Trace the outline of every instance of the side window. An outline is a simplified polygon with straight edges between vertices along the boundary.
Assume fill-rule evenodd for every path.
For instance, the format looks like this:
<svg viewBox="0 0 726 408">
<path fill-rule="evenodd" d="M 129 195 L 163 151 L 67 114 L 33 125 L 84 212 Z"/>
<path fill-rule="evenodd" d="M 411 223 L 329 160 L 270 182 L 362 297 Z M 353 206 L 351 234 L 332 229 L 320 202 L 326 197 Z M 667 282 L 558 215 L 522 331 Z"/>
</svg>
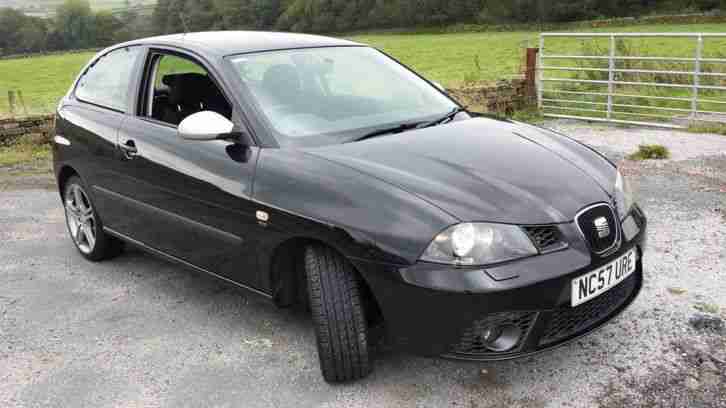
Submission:
<svg viewBox="0 0 726 408">
<path fill-rule="evenodd" d="M 140 47 L 131 47 L 113 51 L 103 56 L 92 65 L 86 72 L 80 80 L 75 91 L 76 97 L 83 101 L 122 111 L 126 111 L 129 94 L 129 84 L 132 79 L 134 65 L 140 53 Z"/>
<path fill-rule="evenodd" d="M 148 100 L 144 115 L 151 118 L 177 126 L 183 119 L 192 114 L 202 111 L 214 111 L 231 120 L 232 108 L 205 68 L 192 60 L 174 55 L 156 54 L 151 57 L 152 64 L 151 75 L 149 79 Z"/>
</svg>

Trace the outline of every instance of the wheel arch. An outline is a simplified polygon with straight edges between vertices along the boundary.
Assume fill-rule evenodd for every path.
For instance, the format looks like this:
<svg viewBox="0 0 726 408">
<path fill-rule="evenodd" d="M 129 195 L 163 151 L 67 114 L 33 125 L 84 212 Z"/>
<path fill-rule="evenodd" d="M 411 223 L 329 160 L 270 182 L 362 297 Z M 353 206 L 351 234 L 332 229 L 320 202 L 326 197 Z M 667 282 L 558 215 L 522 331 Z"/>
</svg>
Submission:
<svg viewBox="0 0 726 408">
<path fill-rule="evenodd" d="M 63 193 L 67 182 L 72 176 L 76 176 L 80 177 L 79 173 L 75 169 L 69 165 L 64 165 L 58 170 L 57 180 L 59 191 L 62 199 L 63 197 Z"/>
<path fill-rule="evenodd" d="M 304 237 L 292 237 L 278 244 L 272 252 L 269 265 L 270 281 L 275 304 L 280 307 L 289 307 L 297 304 L 308 305 L 307 290 L 304 263 L 305 249 L 312 245 L 320 245 L 331 249 L 340 256 L 346 259 L 359 278 L 363 295 L 367 302 L 369 321 L 376 323 L 383 317 L 378 300 L 364 276 L 353 263 L 336 246 L 316 238 Z"/>
</svg>

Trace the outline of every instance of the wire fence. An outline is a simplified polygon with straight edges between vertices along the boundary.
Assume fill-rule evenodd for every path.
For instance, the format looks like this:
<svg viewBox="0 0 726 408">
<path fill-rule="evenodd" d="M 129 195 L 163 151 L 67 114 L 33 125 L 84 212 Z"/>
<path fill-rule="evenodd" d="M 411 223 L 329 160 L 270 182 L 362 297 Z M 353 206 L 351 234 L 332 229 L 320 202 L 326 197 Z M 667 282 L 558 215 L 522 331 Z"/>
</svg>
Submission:
<svg viewBox="0 0 726 408">
<path fill-rule="evenodd" d="M 0 119 L 14 117 L 30 116 L 51 113 L 54 111 L 61 97 L 35 94 L 27 95 L 21 90 L 4 90 L 0 89 Z"/>
</svg>

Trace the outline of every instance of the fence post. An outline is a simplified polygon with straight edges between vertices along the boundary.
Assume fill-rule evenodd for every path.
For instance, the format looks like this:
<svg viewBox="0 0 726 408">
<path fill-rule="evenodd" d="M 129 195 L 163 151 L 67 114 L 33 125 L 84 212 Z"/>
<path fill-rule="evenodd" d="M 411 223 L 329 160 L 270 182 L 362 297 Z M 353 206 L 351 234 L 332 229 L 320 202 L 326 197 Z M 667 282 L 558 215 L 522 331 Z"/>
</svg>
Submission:
<svg viewBox="0 0 726 408">
<path fill-rule="evenodd" d="M 536 75 L 537 79 L 536 83 L 537 91 L 537 105 L 539 110 L 543 110 L 543 103 L 544 81 L 544 58 L 543 58 L 545 50 L 545 37 L 541 32 L 540 37 L 539 51 L 537 54 L 537 65 L 536 69 L 537 73 Z"/>
<path fill-rule="evenodd" d="M 536 80 L 537 66 L 539 48 L 526 48 L 526 67 L 525 76 L 527 99 L 527 103 L 531 105 L 533 97 L 535 97 L 537 93 L 537 82 Z"/>
<path fill-rule="evenodd" d="M 21 107 L 22 105 L 23 112 L 27 117 L 28 113 L 27 107 L 25 103 L 23 95 L 22 90 L 17 90 L 17 99 L 19 100 Z"/>
<path fill-rule="evenodd" d="M 15 92 L 12 90 L 8 90 L 8 98 L 9 112 L 12 114 L 14 114 L 15 108 Z"/>
<path fill-rule="evenodd" d="M 608 75 L 608 89 L 607 112 L 607 118 L 608 120 L 612 119 L 613 101 L 615 73 L 615 65 L 616 39 L 615 35 L 610 35 L 610 47 Z"/>
<path fill-rule="evenodd" d="M 700 85 L 701 63 L 704 43 L 703 42 L 703 36 L 699 35 L 697 38 L 695 62 L 693 78 L 693 88 L 691 114 L 691 121 L 696 121 L 698 114 L 698 109 L 699 89 Z"/>
</svg>

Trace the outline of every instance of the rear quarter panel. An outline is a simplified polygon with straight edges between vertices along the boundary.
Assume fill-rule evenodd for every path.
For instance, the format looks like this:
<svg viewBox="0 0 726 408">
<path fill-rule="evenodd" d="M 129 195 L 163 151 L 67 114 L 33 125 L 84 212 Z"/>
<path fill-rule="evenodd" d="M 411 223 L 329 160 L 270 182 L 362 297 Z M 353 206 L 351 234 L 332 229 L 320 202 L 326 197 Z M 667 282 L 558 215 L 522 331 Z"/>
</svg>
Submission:
<svg viewBox="0 0 726 408">
<path fill-rule="evenodd" d="M 78 173 L 88 186 L 92 185 L 113 183 L 115 176 L 113 170 L 117 153 L 115 147 L 118 128 L 124 117 L 122 114 L 90 105 L 71 102 L 60 107 L 57 113 L 56 122 L 56 134 L 68 140 L 68 145 L 55 143 L 53 148 L 54 166 L 57 177 L 63 167 L 68 166 Z"/>
</svg>

